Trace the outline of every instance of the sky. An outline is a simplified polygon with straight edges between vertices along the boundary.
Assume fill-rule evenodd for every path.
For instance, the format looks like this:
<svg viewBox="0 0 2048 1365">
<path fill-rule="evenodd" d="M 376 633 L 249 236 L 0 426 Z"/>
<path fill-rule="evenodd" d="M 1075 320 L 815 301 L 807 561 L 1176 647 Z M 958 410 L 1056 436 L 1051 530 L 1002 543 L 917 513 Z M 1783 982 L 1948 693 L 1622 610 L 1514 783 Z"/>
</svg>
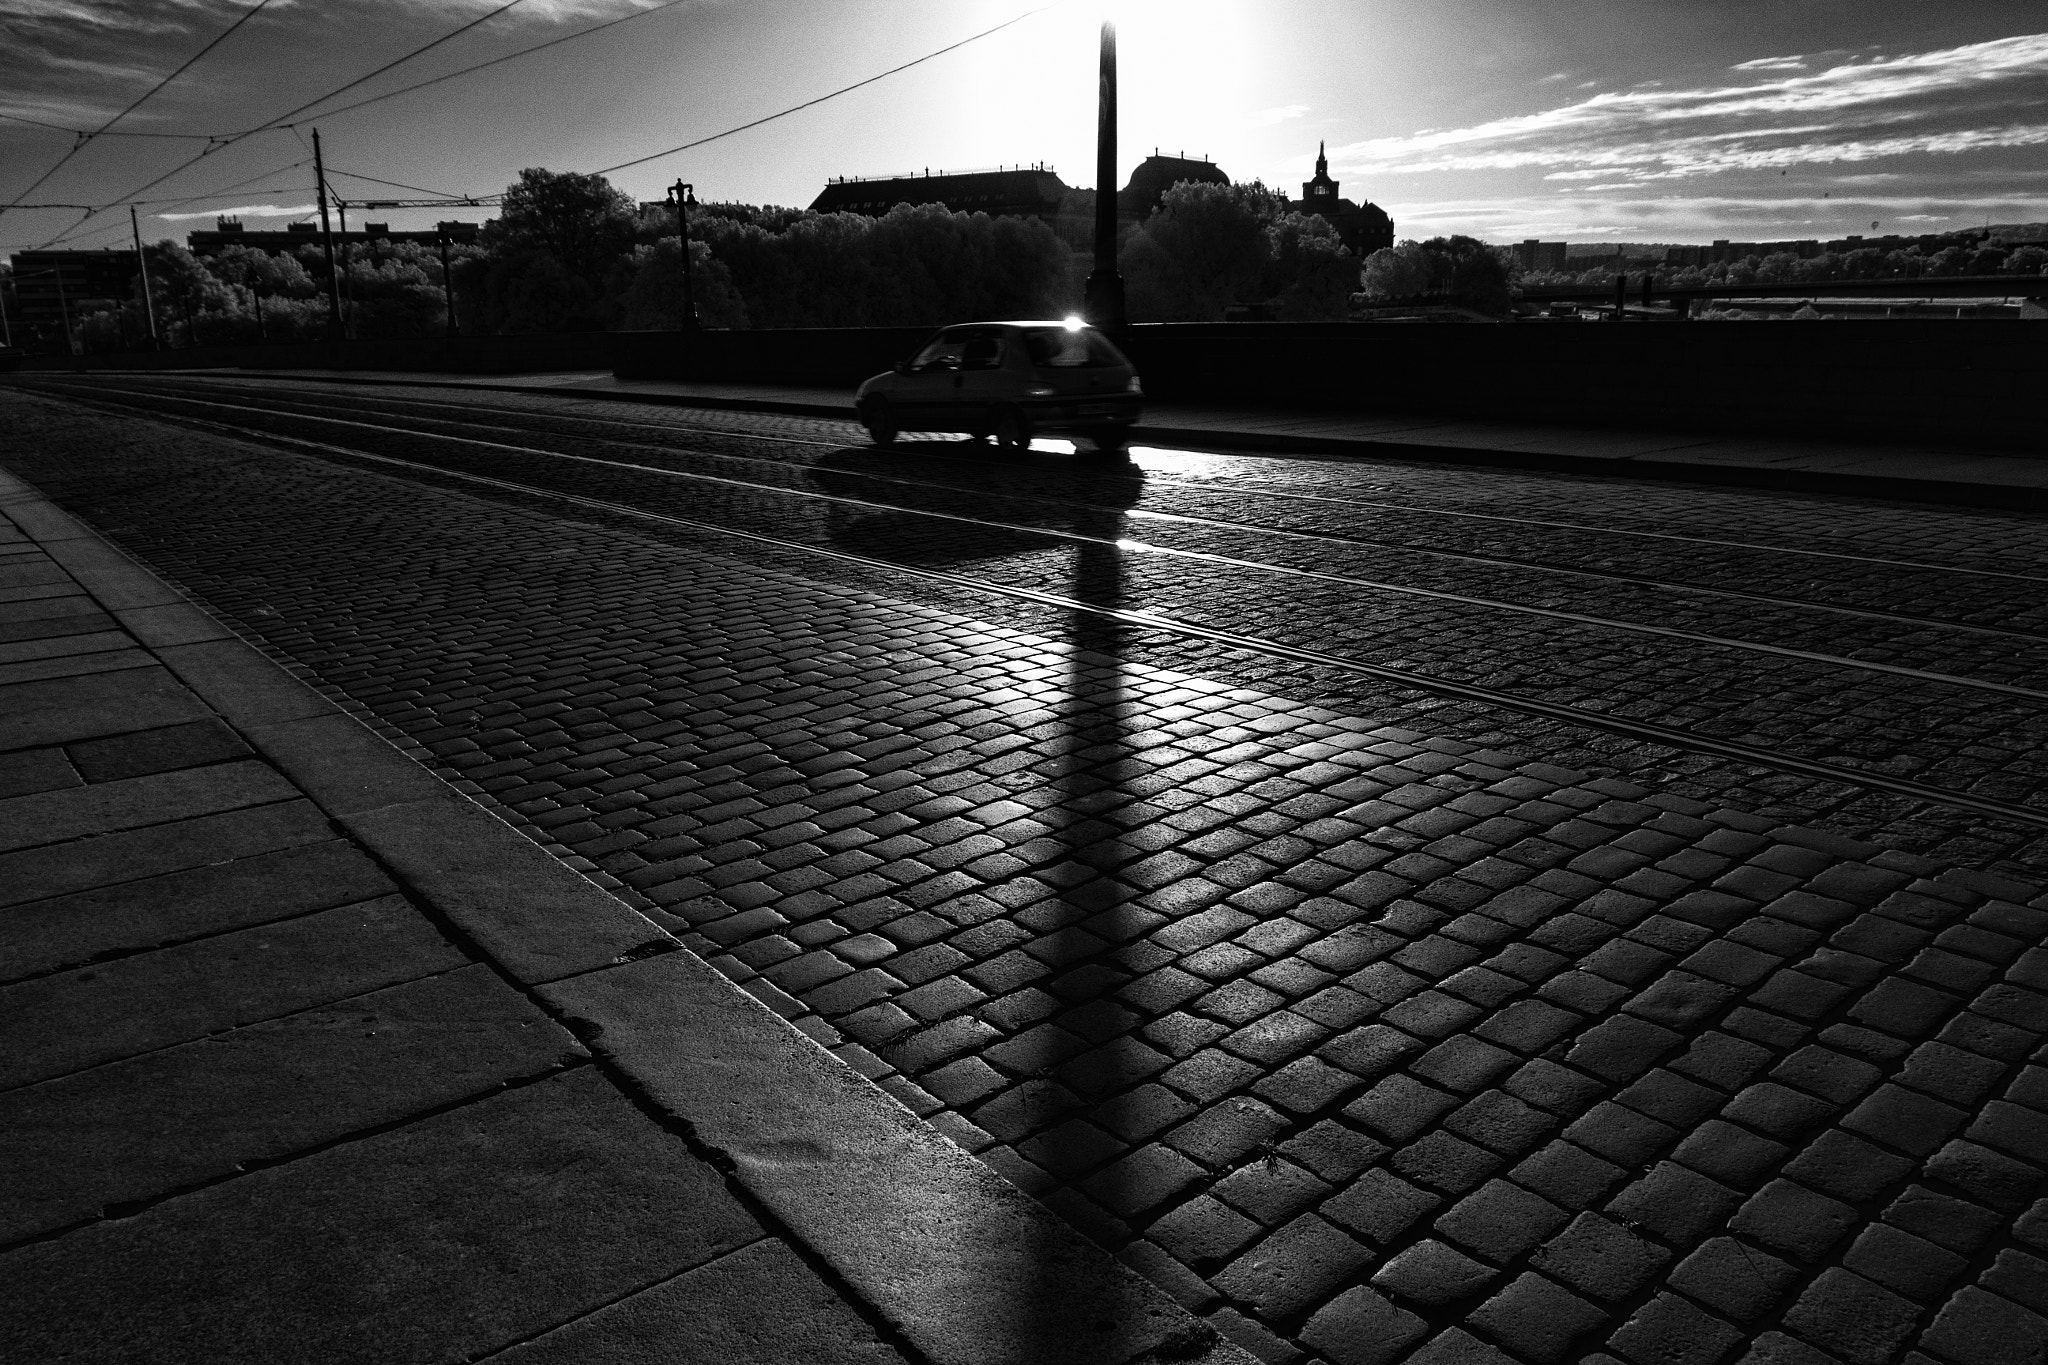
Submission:
<svg viewBox="0 0 2048 1365">
<path fill-rule="evenodd" d="M 1071 186 L 1093 183 L 1096 33 L 1105 17 L 1117 22 L 1122 93 L 1119 180 L 1153 149 L 1214 159 L 1230 176 L 1299 191 L 1323 142 L 1344 195 L 1385 207 L 1403 238 L 1462 231 L 1490 240 L 1705 242 L 1928 231 L 2048 219 L 2048 8 L 2005 0 L 1055 0 L 202 0 L 199 0 L 0 0 L 0 204 L 0 253 L 44 245 L 125 246 L 135 199 L 146 239 L 178 236 L 233 211 L 252 229 L 306 216 L 313 202 L 311 131 L 319 129 L 336 193 L 347 199 L 498 192 L 525 167 L 598 172 L 732 129 L 972 38 L 953 51 L 760 127 L 608 173 L 634 199 L 653 200 L 680 178 L 702 199 L 807 205 L 829 177 L 1047 163 Z M 350 215 L 414 228 L 488 209 L 352 210 Z M 353 109 L 356 102 L 508 55 L 499 64 Z"/>
</svg>

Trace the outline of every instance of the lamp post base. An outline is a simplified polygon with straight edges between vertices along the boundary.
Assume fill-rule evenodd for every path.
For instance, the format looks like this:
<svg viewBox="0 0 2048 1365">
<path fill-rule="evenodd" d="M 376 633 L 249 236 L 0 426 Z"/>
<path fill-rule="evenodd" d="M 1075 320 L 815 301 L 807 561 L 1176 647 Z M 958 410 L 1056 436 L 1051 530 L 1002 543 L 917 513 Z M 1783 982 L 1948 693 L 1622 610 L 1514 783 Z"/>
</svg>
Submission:
<svg viewBox="0 0 2048 1365">
<path fill-rule="evenodd" d="M 1084 314 L 1089 324 L 1106 331 L 1121 331 L 1126 325 L 1124 282 L 1116 270 L 1098 269 L 1089 275 L 1085 288 Z"/>
</svg>

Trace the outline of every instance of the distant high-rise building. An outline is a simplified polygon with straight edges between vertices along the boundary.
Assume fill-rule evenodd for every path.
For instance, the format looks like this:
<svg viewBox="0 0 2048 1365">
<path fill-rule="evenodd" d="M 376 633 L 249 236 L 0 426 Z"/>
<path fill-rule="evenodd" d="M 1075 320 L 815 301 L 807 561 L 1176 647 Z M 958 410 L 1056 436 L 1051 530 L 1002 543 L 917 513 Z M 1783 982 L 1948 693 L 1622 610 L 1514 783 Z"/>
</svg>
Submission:
<svg viewBox="0 0 2048 1365">
<path fill-rule="evenodd" d="M 272 254 L 297 252 L 301 247 L 320 245 L 322 238 L 312 222 L 291 222 L 280 230 L 246 230 L 238 217 L 217 217 L 214 230 L 198 230 L 187 235 L 187 248 L 196 256 L 216 256 L 226 247 L 238 245 Z M 432 245 L 445 235 L 455 243 L 475 243 L 480 226 L 474 222 L 441 222 L 432 230 L 391 231 L 388 223 L 366 222 L 361 230 L 333 232 L 334 243 L 408 242 Z"/>
<path fill-rule="evenodd" d="M 1531 271 L 1561 271 L 1565 269 L 1569 251 L 1569 244 L 1564 242 L 1546 243 L 1530 238 L 1517 245 L 1514 249 L 1523 269 Z"/>
<path fill-rule="evenodd" d="M 133 249 L 61 249 L 17 252 L 9 259 L 17 310 L 13 321 L 34 328 L 55 328 L 67 322 L 75 326 L 88 302 L 97 309 L 139 298 L 139 274 Z"/>
</svg>

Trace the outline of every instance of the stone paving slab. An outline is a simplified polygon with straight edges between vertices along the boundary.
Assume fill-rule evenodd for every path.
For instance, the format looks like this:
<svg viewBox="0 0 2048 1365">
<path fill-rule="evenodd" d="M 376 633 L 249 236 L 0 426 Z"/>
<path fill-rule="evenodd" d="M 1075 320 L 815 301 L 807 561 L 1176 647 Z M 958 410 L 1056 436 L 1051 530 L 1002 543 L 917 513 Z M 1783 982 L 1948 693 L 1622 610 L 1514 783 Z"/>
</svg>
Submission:
<svg viewBox="0 0 2048 1365">
<path fill-rule="evenodd" d="M 208 717 L 212 713 L 159 666 L 108 673 L 58 676 L 0 686 L 0 750 L 67 743 L 108 733 L 119 733 Z M 71 653 L 89 653 L 99 637 L 71 641 Z M 134 641 L 121 632 L 112 647 L 119 649 L 132 648 Z"/>
<path fill-rule="evenodd" d="M 156 1205 L 145 1212 L 0 1255 L 9 1290 L 5 1328 L 14 1360 L 208 1365 L 466 1360 L 573 1321 L 629 1292 L 764 1238 L 762 1226 L 726 1192 L 716 1173 L 645 1118 L 591 1069 L 582 1069 Z"/>
<path fill-rule="evenodd" d="M 550 1074 L 585 1056 L 568 1033 L 478 963 L 323 1005 L 0 1095 L 0 1158 L 26 1191 L 0 1215 L 0 1241 L 10 1242 L 92 1217 L 104 1208 L 156 1200 L 181 1189 L 228 1177 L 244 1167 L 288 1158 L 345 1137 L 498 1091 L 506 1085 Z"/>
<path fill-rule="evenodd" d="M 154 666 L 154 659 L 143 650 L 117 646 L 87 655 L 64 655 L 41 659 L 0 663 L 0 686 L 59 677 L 78 678 L 100 673 Z"/>
<path fill-rule="evenodd" d="M 0 942 L 0 981 L 10 981 L 120 956 L 379 897 L 397 889 L 380 868 L 360 850 L 339 839 L 273 852 L 260 852 L 204 866 L 10 906 L 4 911 L 9 932 Z"/>
<path fill-rule="evenodd" d="M 57 847 L 27 849 L 0 855 L 0 906 L 21 904 L 213 864 L 222 860 L 324 841 L 332 837 L 334 830 L 312 802 L 290 801 L 102 836 Z"/>
<path fill-rule="evenodd" d="M 468 960 L 401 896 L 393 895 L 54 974 L 0 989 L 0 1029 L 11 1045 L 0 1061 L 0 1088 L 21 1085 L 198 1038 L 463 965 Z"/>
<path fill-rule="evenodd" d="M 0 852 L 109 833 L 177 819 L 195 818 L 292 799 L 298 790 L 263 763 L 244 762 L 159 773 L 94 784 L 59 793 L 45 793 L 0 801 Z"/>
<path fill-rule="evenodd" d="M 636 1294 L 562 1328 L 487 1359 L 505 1365 L 787 1365 L 892 1365 L 902 1357 L 849 1311 L 800 1259 L 778 1243 L 763 1240 Z M 764 1282 L 772 1301 L 796 1310 L 763 1314 L 759 1308 Z"/>
</svg>

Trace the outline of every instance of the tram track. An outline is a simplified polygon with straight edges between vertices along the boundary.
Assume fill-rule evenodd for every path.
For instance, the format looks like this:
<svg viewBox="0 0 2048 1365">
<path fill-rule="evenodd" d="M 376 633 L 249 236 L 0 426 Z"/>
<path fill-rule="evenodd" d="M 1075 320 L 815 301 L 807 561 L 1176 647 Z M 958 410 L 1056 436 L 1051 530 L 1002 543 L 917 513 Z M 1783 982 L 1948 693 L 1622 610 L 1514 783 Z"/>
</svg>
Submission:
<svg viewBox="0 0 2048 1365">
<path fill-rule="evenodd" d="M 1322 571 L 1120 537 L 1098 536 L 1059 527 L 973 516 L 694 471 L 676 470 L 633 462 L 329 416 L 219 403 L 214 400 L 172 396 L 170 400 L 295 418 L 390 434 L 445 440 L 516 454 L 611 468 L 645 476 L 683 480 L 882 513 L 911 516 L 972 527 L 1179 558 L 1217 568 L 1260 573 L 1529 616 L 1655 638 L 1677 640 L 1844 669 L 1902 677 L 2048 703 L 2048 690 L 1963 675 L 1654 624 Z M 1151 514 L 1183 522 L 1194 520 L 1177 514 Z M 474 423 L 472 429 L 497 430 L 489 424 Z M 902 482 L 879 475 L 883 482 Z M 1118 515 L 1138 515 L 1134 509 Z"/>
<path fill-rule="evenodd" d="M 1228 481 L 1151 472 L 1147 482 L 1207 492 L 1219 491 L 1400 514 L 1466 520 L 1756 552 L 2011 581 L 2048 584 L 2048 571 L 2029 573 L 1942 563 L 1931 560 L 1871 555 L 1762 541 L 1750 541 L 1509 514 L 1339 496 L 1298 490 L 1323 487 L 1300 479 L 1234 478 Z M 841 443 L 717 428 L 690 428 L 658 423 L 631 423 L 616 418 L 562 417 L 566 420 L 630 426 L 648 430 L 710 432 L 778 443 L 837 448 Z M 382 401 L 461 408 L 471 406 L 447 400 L 384 397 Z"/>
<path fill-rule="evenodd" d="M 1765 605 L 1910 630 L 1948 632 L 1984 640 L 2005 640 L 2032 646 L 2048 644 L 2047 633 L 1723 587 L 1708 587 L 1615 570 L 1584 569 L 1513 557 L 1449 550 L 1384 538 L 1105 504 L 1042 492 L 997 491 L 870 470 L 832 469 L 832 475 L 953 497 L 992 496 L 1008 501 L 1068 506 L 1078 510 L 1113 512 L 1131 519 L 1164 525 L 1354 549 L 1393 551 L 1452 563 L 1515 572 L 1531 572 L 1603 587 L 1618 584 L 1707 601 Z M 507 426 L 497 423 L 405 414 L 410 421 L 655 451 L 665 456 L 758 465 L 776 469 L 822 472 L 821 466 L 715 450 Z M 1478 594 L 1467 595 L 1355 576 L 1350 578 L 1363 587 L 1463 601 L 1654 633 L 1665 629 L 1619 618 L 1572 612 Z M 844 444 L 730 430 L 529 413 L 520 415 L 575 424 L 614 426 L 672 434 L 677 432 L 841 450 Z M 326 421 L 332 409 L 361 413 L 362 403 L 318 404 L 298 395 L 282 404 L 251 408 L 277 416 Z M 1790 651 L 1789 656 L 1824 661 L 1838 657 L 1885 672 L 1890 666 L 1875 661 L 1736 639 L 1707 631 L 1679 632 L 1683 636 L 1709 642 Z M 475 411 L 475 405 L 439 401 L 384 398 L 384 403 Z M 169 401 L 206 401 L 159 389 L 128 389 Z M 892 510 L 935 516 L 944 514 L 891 504 Z M 208 389 L 252 396 L 247 390 L 209 384 Z M 1954 677 L 1936 670 L 1918 670 L 1929 677 Z M 1283 573 L 1288 567 L 1248 561 Z M 86 397 L 105 389 L 71 391 Z M 430 437 L 441 433 L 421 430 L 411 434 Z M 574 452 L 532 451 L 572 457 Z M 1155 483 L 1159 477 L 1148 470 L 1145 481 Z M 277 403 L 268 393 L 253 395 Z M 1019 529 L 1043 530 L 1035 523 Z M 691 476 L 691 471 L 661 471 Z"/>
<path fill-rule="evenodd" d="M 1704 600 L 1779 607 L 1908 629 L 1945 631 L 1985 639 L 2048 644 L 2048 633 L 1919 614 L 1854 606 L 1744 588 L 1708 586 L 1613 569 L 1590 569 L 1513 556 L 1447 549 L 1405 540 L 1133 507 L 1118 507 L 1039 492 L 993 494 L 1008 500 L 1052 503 L 1064 501 L 1075 508 L 1116 512 L 1136 520 L 1343 547 L 1389 550 L 1454 564 L 1533 573 L 1601 585 L 1622 584 Z M 626 442 L 613 438 L 463 419 L 405 415 L 412 420 L 517 434 L 652 449 L 668 455 L 810 470 L 817 465 L 687 446 Z M 515 409 L 521 417 L 562 423 L 840 450 L 844 443 L 719 427 L 697 427 Z M 268 392 L 247 390 L 222 381 L 208 381 L 206 387 L 280 404 L 260 410 L 317 419 L 326 410 L 363 411 L 361 402 L 316 403 L 303 394 L 280 400 Z M 989 489 L 870 470 L 834 470 L 837 475 L 952 496 L 989 495 Z M 467 414 L 478 411 L 477 404 L 378 395 L 381 403 L 392 406 L 444 408 Z M 1145 472 L 1146 484 L 1235 493 L 1242 490 L 1221 481 L 1174 481 L 1153 471 Z M 1895 561 L 1918 570 L 1977 572 L 1918 561 Z M 176 400 L 185 396 L 162 387 L 121 389 Z M 284 403 L 317 409 L 306 414 Z M 1425 515 L 1434 509 L 1404 508 Z"/>
<path fill-rule="evenodd" d="M 1161 632 L 1242 653 L 1369 679 L 1418 692 L 1515 712 L 1757 768 L 1948 808 L 2034 829 L 2048 829 L 2048 810 L 1779 750 L 1450 678 L 1419 669 L 1386 664 L 1217 627 L 1155 611 L 1102 605 L 1059 593 L 958 572 L 906 564 L 752 530 L 683 517 L 595 497 L 208 418 L 153 413 L 184 424 L 339 459 L 578 508 L 607 517 L 620 517 L 832 561 L 848 566 L 1053 609 L 1137 629 Z M 469 444 L 515 449 L 519 453 L 619 467 L 618 462 L 468 439 Z M 344 425 L 391 431 L 418 439 L 466 440 L 326 418 Z M 132 412 L 133 407 L 93 393 L 80 402 Z M 889 504 L 871 504 L 895 512 L 915 512 Z M 1054 534 L 1041 527 L 1028 527 L 1034 535 Z"/>
</svg>

